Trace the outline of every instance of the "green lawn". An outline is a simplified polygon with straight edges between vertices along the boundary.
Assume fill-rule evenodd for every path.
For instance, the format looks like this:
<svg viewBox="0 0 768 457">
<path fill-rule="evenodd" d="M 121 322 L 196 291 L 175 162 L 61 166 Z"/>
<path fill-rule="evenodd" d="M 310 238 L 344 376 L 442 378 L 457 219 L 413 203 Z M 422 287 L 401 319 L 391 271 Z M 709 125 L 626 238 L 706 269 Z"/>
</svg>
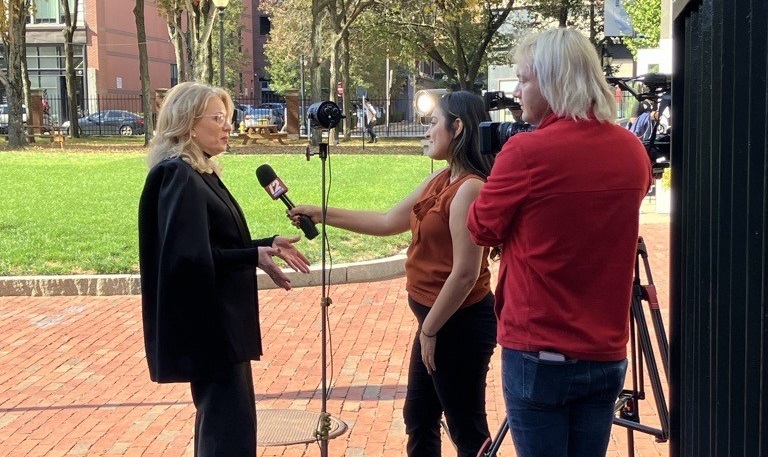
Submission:
<svg viewBox="0 0 768 457">
<path fill-rule="evenodd" d="M 77 142 L 67 143 L 67 152 L 38 147 L 22 152 L 0 152 L 0 185 L 3 189 L 0 223 L 0 275 L 112 273 L 137 273 L 137 205 L 147 170 L 144 151 L 136 139 L 130 142 L 91 143 L 82 149 L 90 152 L 76 152 Z M 224 180 L 243 208 L 254 238 L 278 233 L 288 235 L 301 233 L 285 216 L 285 206 L 280 202 L 271 200 L 255 178 L 255 168 L 268 162 L 289 187 L 289 196 L 294 202 L 319 204 L 321 200 L 321 161 L 317 156 L 306 162 L 302 146 L 263 148 L 268 154 L 229 154 L 221 157 Z M 419 155 L 418 141 L 408 146 L 392 146 L 406 153 L 393 155 L 378 143 L 361 154 L 345 146 L 332 146 L 329 160 L 330 206 L 386 210 L 410 192 L 431 171 L 432 161 Z M 364 236 L 329 228 L 328 233 L 334 263 L 378 258 L 396 253 L 408 245 L 409 234 L 383 238 Z M 312 241 L 302 239 L 300 246 L 314 264 L 320 261 L 319 237 Z M 377 146 L 383 154 L 374 154 Z"/>
</svg>

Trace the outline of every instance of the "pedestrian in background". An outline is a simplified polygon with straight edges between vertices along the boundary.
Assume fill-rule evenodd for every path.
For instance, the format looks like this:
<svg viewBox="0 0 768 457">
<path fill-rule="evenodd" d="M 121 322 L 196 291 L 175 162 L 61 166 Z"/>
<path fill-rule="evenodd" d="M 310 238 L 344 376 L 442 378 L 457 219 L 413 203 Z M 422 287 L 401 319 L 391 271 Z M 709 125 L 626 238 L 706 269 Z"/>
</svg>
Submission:
<svg viewBox="0 0 768 457">
<path fill-rule="evenodd" d="M 366 131 L 368 134 L 370 139 L 369 139 L 368 143 L 375 143 L 377 140 L 376 134 L 373 130 L 373 126 L 375 125 L 377 118 L 377 113 L 375 108 L 367 98 L 364 102 L 364 122 L 366 127 Z"/>
</svg>

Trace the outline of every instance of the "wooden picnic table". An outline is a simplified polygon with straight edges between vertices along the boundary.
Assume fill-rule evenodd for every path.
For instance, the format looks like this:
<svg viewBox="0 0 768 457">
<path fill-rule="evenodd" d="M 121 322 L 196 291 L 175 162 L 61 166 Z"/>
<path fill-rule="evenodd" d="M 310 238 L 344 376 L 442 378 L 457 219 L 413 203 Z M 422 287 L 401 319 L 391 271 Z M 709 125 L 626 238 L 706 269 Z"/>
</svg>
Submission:
<svg viewBox="0 0 768 457">
<path fill-rule="evenodd" d="M 277 141 L 281 144 L 285 144 L 282 140 L 287 137 L 287 133 L 279 132 L 277 125 L 269 124 L 257 125 L 245 128 L 245 132 L 239 136 L 244 139 L 242 145 L 246 145 L 249 141 L 253 143 L 257 143 L 257 140 L 262 139 Z"/>
</svg>

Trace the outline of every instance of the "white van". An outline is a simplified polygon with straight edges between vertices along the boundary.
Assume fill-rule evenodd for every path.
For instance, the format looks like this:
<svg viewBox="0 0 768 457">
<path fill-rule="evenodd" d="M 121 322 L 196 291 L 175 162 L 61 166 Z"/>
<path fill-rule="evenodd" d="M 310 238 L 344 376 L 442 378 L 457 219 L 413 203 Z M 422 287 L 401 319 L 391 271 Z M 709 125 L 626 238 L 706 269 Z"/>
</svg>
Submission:
<svg viewBox="0 0 768 457">
<path fill-rule="evenodd" d="M 9 119 L 8 104 L 0 104 L 0 133 L 5 134 L 7 133 Z M 27 121 L 27 110 L 25 105 L 22 105 L 22 119 L 25 124 Z"/>
</svg>

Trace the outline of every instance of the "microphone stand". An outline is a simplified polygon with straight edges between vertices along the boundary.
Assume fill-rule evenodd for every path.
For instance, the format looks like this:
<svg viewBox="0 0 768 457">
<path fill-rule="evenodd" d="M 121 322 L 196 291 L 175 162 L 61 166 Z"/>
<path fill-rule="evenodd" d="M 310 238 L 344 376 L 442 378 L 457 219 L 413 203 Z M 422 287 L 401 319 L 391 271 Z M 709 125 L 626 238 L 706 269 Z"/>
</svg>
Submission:
<svg viewBox="0 0 768 457">
<path fill-rule="evenodd" d="M 320 442 L 321 457 L 328 457 L 328 444 L 331 425 L 330 415 L 327 411 L 327 396 L 328 391 L 327 380 L 327 327 L 328 307 L 332 304 L 332 300 L 327 294 L 326 259 L 326 247 L 327 243 L 326 222 L 327 205 L 326 186 L 326 160 L 328 156 L 328 143 L 320 141 L 318 153 L 322 163 L 321 174 L 321 212 L 322 216 L 321 245 L 321 318 L 322 322 L 321 329 L 321 361 L 322 367 L 321 374 L 322 394 L 321 411 L 315 436 Z M 309 161 L 311 155 L 314 155 L 307 146 L 305 158 Z"/>
</svg>

